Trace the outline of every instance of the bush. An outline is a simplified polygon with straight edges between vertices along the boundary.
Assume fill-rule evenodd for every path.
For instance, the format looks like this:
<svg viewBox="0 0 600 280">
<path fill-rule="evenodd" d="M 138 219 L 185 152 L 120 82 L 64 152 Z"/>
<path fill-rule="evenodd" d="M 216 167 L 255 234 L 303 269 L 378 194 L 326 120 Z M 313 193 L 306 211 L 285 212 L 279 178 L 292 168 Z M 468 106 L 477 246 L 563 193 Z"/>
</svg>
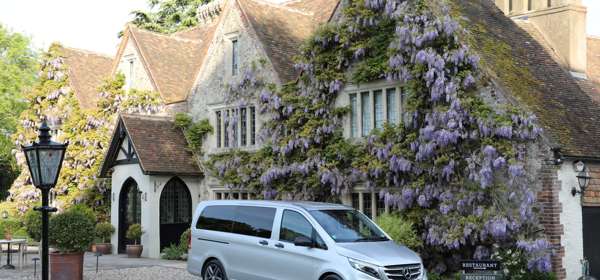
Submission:
<svg viewBox="0 0 600 280">
<path fill-rule="evenodd" d="M 112 235 L 115 231 L 115 229 L 112 224 L 111 224 L 107 222 L 103 222 L 96 225 L 95 231 L 96 233 L 96 237 L 104 243 L 109 243 Z"/>
<path fill-rule="evenodd" d="M 94 222 L 89 215 L 77 209 L 70 209 L 66 211 L 55 215 L 51 218 L 49 228 L 49 243 L 61 252 L 83 252 L 87 250 L 94 240 Z"/>
<path fill-rule="evenodd" d="M 137 245 L 143 233 L 142 228 L 140 224 L 132 224 L 129 228 L 126 233 L 126 238 L 133 240 L 134 240 L 135 244 Z"/>
<path fill-rule="evenodd" d="M 172 244 L 164 249 L 163 250 L 161 256 L 163 259 L 172 260 L 184 260 L 187 258 L 188 248 L 187 249 L 188 244 L 188 240 L 192 230 L 188 229 L 184 231 L 180 237 L 179 245 Z"/>
<path fill-rule="evenodd" d="M 41 216 L 42 216 L 40 211 L 36 211 L 31 208 L 25 213 L 24 218 L 24 223 L 27 233 L 28 236 L 32 239 L 36 241 L 40 241 L 42 236 L 41 228 L 42 226 L 42 220 Z"/>
<path fill-rule="evenodd" d="M 70 211 L 73 211 L 80 212 L 84 214 L 95 224 L 97 220 L 97 218 L 96 214 L 93 209 L 84 204 L 76 204 L 67 209 Z"/>
<path fill-rule="evenodd" d="M 413 227 L 412 223 L 403 219 L 399 215 L 393 214 L 384 214 L 376 218 L 376 223 L 387 233 L 388 233 L 393 240 L 398 243 L 406 246 L 411 249 L 416 250 L 422 247 L 423 245 L 422 241 L 417 234 L 416 230 Z"/>
<path fill-rule="evenodd" d="M 164 248 L 162 253 L 161 256 L 163 259 L 172 260 L 182 260 L 184 255 L 187 253 L 187 249 L 183 250 L 181 246 L 178 246 L 174 244 L 172 244 L 168 247 Z"/>
<path fill-rule="evenodd" d="M 21 229 L 22 225 L 20 221 L 16 219 L 10 218 L 6 219 L 0 220 L 0 238 L 3 238 L 5 234 L 15 235 L 15 233 Z"/>
<path fill-rule="evenodd" d="M 179 246 L 185 251 L 183 252 L 187 252 L 188 243 L 190 235 L 191 235 L 191 231 L 192 230 L 188 229 L 187 230 L 183 232 L 180 238 L 180 241 Z"/>
<path fill-rule="evenodd" d="M 547 272 L 533 271 L 528 268 L 528 262 L 526 254 L 524 253 L 522 249 L 514 248 L 512 249 L 503 249 L 496 252 L 492 255 L 492 259 L 500 261 L 503 265 L 506 279 L 511 280 L 557 280 L 555 273 Z"/>
</svg>

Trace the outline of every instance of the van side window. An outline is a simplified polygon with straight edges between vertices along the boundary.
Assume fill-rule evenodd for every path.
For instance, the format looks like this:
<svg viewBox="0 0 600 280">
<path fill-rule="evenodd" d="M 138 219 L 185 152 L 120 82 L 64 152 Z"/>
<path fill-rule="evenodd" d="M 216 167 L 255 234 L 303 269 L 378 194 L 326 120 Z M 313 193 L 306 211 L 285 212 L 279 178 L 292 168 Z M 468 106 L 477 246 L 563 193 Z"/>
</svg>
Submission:
<svg viewBox="0 0 600 280">
<path fill-rule="evenodd" d="M 202 212 L 196 224 L 196 228 L 200 229 L 217 231 L 226 232 L 231 232 L 235 214 L 235 206 L 207 206 Z"/>
<path fill-rule="evenodd" d="M 318 235 L 313 227 L 307 219 L 301 214 L 295 211 L 289 210 L 284 210 L 282 218 L 280 234 L 279 239 L 281 241 L 286 241 L 292 243 L 294 242 L 295 238 L 302 236 L 312 240 L 316 240 L 316 241 L 320 248 L 326 248 L 324 241 Z"/>
<path fill-rule="evenodd" d="M 259 237 L 264 238 L 270 238 L 272 230 L 276 209 L 268 207 L 240 206 L 237 206 L 234 223 L 233 224 L 233 233 Z"/>
</svg>

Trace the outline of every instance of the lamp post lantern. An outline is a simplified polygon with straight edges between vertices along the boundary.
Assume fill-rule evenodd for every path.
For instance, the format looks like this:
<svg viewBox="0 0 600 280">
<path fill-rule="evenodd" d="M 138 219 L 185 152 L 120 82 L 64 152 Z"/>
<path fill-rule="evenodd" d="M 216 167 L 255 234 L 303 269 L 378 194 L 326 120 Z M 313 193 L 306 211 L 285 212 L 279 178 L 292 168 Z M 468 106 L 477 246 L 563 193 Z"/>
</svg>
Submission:
<svg viewBox="0 0 600 280">
<path fill-rule="evenodd" d="M 42 206 L 34 209 L 42 213 L 42 280 L 49 280 L 48 253 L 48 218 L 49 212 L 55 212 L 56 208 L 48 207 L 49 199 L 49 192 L 56 184 L 68 143 L 63 144 L 51 141 L 50 129 L 44 119 L 39 129 L 39 142 L 35 142 L 30 145 L 21 147 L 25 155 L 29 169 L 32 182 L 35 187 L 41 190 L 42 196 Z"/>
</svg>

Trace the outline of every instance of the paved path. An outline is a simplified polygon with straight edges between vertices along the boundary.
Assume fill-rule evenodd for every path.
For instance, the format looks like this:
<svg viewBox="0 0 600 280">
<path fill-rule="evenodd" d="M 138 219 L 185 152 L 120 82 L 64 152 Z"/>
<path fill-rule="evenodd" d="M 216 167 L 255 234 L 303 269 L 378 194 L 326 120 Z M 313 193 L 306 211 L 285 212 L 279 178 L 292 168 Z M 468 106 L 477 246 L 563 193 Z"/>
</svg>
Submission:
<svg viewBox="0 0 600 280">
<path fill-rule="evenodd" d="M 143 258 L 137 259 L 127 258 L 126 255 L 106 255 L 99 258 L 98 273 L 96 273 L 96 257 L 91 253 L 86 253 L 84 261 L 84 279 L 113 279 L 144 280 L 148 279 L 199 280 L 199 277 L 194 277 L 186 272 L 186 262 L 182 261 L 173 261 Z M 28 261 L 23 271 L 15 270 L 0 270 L 0 280 L 11 279 L 40 279 L 40 265 L 38 261 L 37 269 L 37 277 L 34 277 L 34 269 L 32 261 Z M 2 260 L 4 263 L 5 259 L 3 256 Z M 18 261 L 15 265 L 18 265 Z"/>
</svg>

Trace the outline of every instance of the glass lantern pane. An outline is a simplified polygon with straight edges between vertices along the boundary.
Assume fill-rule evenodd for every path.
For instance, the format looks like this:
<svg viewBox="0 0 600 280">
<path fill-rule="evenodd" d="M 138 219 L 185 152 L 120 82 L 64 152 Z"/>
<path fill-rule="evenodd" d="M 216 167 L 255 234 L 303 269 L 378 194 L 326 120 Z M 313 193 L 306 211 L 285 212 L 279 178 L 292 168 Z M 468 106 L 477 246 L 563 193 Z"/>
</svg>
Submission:
<svg viewBox="0 0 600 280">
<path fill-rule="evenodd" d="M 29 162 L 30 172 L 32 182 L 34 186 L 39 186 L 39 177 L 40 179 L 38 166 L 39 160 L 38 162 L 37 154 L 35 149 L 34 149 L 26 151 L 27 155 L 26 155 Z"/>
<path fill-rule="evenodd" d="M 41 183 L 45 185 L 53 184 L 56 179 L 63 151 L 61 150 L 52 150 L 41 150 L 39 151 L 41 166 Z"/>
</svg>

